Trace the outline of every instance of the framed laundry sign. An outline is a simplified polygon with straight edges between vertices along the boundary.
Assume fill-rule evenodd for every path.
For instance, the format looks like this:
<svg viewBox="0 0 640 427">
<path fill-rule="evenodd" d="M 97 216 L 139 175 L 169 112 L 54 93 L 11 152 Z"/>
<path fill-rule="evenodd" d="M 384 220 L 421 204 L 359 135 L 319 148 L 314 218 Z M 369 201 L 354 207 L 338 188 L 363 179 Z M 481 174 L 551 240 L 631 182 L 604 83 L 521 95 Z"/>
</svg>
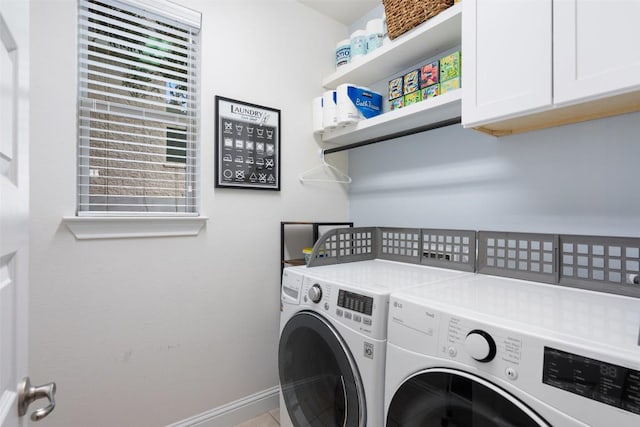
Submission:
<svg viewBox="0 0 640 427">
<path fill-rule="evenodd" d="M 219 96 L 215 96 L 215 105 L 216 125 L 215 129 L 216 139 L 215 151 L 216 161 L 216 187 L 227 187 L 249 189 L 271 190 L 280 191 L 280 110 L 226 98 Z"/>
</svg>

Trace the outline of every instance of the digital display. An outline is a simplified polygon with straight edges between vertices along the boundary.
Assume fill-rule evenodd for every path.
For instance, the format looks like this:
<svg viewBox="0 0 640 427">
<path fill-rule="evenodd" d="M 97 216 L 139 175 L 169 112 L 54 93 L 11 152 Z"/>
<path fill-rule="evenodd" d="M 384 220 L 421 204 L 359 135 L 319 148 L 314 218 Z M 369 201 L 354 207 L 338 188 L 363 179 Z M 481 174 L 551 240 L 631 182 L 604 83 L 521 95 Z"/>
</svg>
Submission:
<svg viewBox="0 0 640 427">
<path fill-rule="evenodd" d="M 597 401 L 640 415 L 640 371 L 634 370 L 551 348 L 545 347 L 544 352 L 543 383 Z"/>
<path fill-rule="evenodd" d="M 340 289 L 338 297 L 338 306 L 347 309 L 355 311 L 369 316 L 372 314 L 373 304 L 373 298 L 354 293 L 348 292 Z"/>
</svg>

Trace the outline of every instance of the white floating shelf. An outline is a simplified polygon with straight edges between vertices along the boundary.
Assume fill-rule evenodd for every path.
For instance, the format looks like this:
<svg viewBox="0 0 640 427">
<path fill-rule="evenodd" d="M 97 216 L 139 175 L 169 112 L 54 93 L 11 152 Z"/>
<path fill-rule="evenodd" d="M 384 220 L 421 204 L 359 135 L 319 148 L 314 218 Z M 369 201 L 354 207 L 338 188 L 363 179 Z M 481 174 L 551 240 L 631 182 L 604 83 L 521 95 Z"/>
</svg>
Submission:
<svg viewBox="0 0 640 427">
<path fill-rule="evenodd" d="M 333 74 L 324 79 L 322 83 L 325 89 L 334 89 L 339 85 L 345 83 L 354 83 L 366 86 L 386 78 L 404 68 L 411 66 L 436 55 L 441 52 L 461 44 L 461 24 L 462 4 L 458 3 L 422 24 L 355 62 L 341 67 Z"/>
<path fill-rule="evenodd" d="M 402 133 L 409 133 L 413 130 L 417 130 L 433 124 L 460 117 L 461 109 L 462 88 L 454 91 L 410 105 L 400 109 L 391 111 L 369 119 L 363 120 L 354 125 L 340 128 L 323 134 L 323 142 L 331 143 L 339 145 L 346 145 L 383 138 L 392 135 Z"/>
</svg>

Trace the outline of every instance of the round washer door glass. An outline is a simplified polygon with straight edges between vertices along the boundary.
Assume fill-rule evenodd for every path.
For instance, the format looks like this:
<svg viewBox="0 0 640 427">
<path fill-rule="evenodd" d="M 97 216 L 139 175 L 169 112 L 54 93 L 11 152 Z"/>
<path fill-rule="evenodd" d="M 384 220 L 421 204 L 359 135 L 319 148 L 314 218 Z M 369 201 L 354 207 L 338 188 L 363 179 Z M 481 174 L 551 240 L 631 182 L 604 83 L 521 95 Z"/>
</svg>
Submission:
<svg viewBox="0 0 640 427">
<path fill-rule="evenodd" d="M 548 427 L 549 425 L 533 411 L 521 402 L 498 387 L 478 377 L 462 372 L 443 368 L 426 370 L 405 381 L 395 393 L 389 407 L 387 418 L 387 427 L 453 426 L 458 427 Z"/>
<path fill-rule="evenodd" d="M 320 316 L 311 312 L 302 312 L 292 317 L 285 326 L 281 334 L 279 348 L 279 375 L 284 401 L 294 427 L 316 426 L 321 427 L 358 427 L 365 426 L 364 400 L 361 381 L 353 359 L 342 339 L 334 328 Z"/>
</svg>

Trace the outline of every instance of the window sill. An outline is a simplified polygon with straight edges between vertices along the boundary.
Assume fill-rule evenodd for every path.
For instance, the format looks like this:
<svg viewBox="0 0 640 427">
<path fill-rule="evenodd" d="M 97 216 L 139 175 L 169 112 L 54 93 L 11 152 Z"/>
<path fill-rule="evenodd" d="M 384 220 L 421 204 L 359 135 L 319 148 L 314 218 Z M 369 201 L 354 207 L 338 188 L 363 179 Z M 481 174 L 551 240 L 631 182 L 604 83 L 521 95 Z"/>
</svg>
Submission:
<svg viewBox="0 0 640 427">
<path fill-rule="evenodd" d="M 197 236 L 209 218 L 203 216 L 191 217 L 73 217 L 63 217 L 63 221 L 78 240 L 125 238 L 167 237 L 180 236 Z"/>
</svg>

